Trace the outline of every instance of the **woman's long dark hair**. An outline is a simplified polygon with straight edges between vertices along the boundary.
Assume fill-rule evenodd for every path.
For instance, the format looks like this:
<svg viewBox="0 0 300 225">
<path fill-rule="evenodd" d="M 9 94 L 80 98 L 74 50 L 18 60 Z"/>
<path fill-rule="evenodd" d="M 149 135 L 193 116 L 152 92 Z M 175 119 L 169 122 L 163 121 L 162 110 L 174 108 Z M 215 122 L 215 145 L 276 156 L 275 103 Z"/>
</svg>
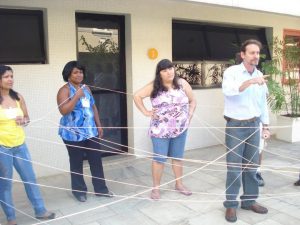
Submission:
<svg viewBox="0 0 300 225">
<path fill-rule="evenodd" d="M 4 65 L 0 65 L 0 80 L 2 80 L 2 78 L 6 71 L 11 71 L 13 72 L 12 68 L 8 66 Z M 20 99 L 17 92 L 16 92 L 12 89 L 10 89 L 9 92 L 10 97 L 15 100 L 19 101 Z M 3 98 L 1 95 L 1 91 L 0 93 L 0 104 L 2 104 Z"/>
<path fill-rule="evenodd" d="M 168 59 L 164 59 L 157 63 L 155 77 L 153 85 L 153 90 L 150 96 L 151 98 L 155 98 L 159 93 L 160 92 L 168 91 L 167 87 L 164 86 L 161 78 L 160 71 L 166 69 L 174 67 L 173 63 L 169 60 Z M 173 80 L 173 88 L 178 89 L 180 88 L 178 81 L 178 78 L 175 72 L 175 76 Z"/>
</svg>

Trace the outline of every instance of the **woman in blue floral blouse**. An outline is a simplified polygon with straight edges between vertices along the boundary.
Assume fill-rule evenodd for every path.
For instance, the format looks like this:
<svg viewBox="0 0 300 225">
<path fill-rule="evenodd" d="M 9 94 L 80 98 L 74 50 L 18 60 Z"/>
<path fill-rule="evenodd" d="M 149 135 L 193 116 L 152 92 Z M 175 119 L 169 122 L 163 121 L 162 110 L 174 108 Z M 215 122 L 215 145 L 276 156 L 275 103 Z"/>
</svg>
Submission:
<svg viewBox="0 0 300 225">
<path fill-rule="evenodd" d="M 59 110 L 62 115 L 60 122 L 59 134 L 66 146 L 68 151 L 70 164 L 71 176 L 72 192 L 76 199 L 81 202 L 85 202 L 87 199 L 86 193 L 87 191 L 87 187 L 84 181 L 83 172 L 83 161 L 86 154 L 89 163 L 92 176 L 93 176 L 92 181 L 96 195 L 97 196 L 102 196 L 111 197 L 112 193 L 108 189 L 105 182 L 101 156 L 99 140 L 103 134 L 98 112 L 90 89 L 86 86 L 82 84 L 83 83 L 85 68 L 76 61 L 70 61 L 65 66 L 62 72 L 63 78 L 67 83 L 60 88 L 57 95 L 57 102 Z"/>
</svg>

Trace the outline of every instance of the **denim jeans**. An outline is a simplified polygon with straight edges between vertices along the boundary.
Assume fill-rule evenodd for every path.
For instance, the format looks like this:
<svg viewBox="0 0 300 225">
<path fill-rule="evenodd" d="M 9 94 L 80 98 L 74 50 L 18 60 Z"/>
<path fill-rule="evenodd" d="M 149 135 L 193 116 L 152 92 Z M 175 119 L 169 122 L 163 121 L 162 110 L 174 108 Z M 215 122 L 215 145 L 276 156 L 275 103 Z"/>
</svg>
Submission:
<svg viewBox="0 0 300 225">
<path fill-rule="evenodd" d="M 159 138 L 153 137 L 151 138 L 153 146 L 153 150 L 154 154 L 153 159 L 154 160 L 161 163 L 165 163 L 167 161 L 167 157 L 177 158 L 179 161 L 182 157 L 183 159 L 185 145 L 187 134 L 187 130 L 186 130 L 178 136 L 174 138 Z"/>
<path fill-rule="evenodd" d="M 12 193 L 12 184 L 13 172 L 13 166 L 19 174 L 23 182 L 28 182 L 33 184 L 24 183 L 25 188 L 27 196 L 31 203 L 33 207 L 35 212 L 35 216 L 43 216 L 46 211 L 43 200 L 41 196 L 39 188 L 36 184 L 36 178 L 32 167 L 31 158 L 26 145 L 25 143 L 16 147 L 8 148 L 0 145 L 0 195 L 1 205 L 3 209 L 8 221 L 14 220 L 16 219 Z M 2 179 L 7 178 L 9 179 Z"/>
<path fill-rule="evenodd" d="M 255 200 L 258 196 L 259 191 L 258 184 L 256 177 L 257 164 L 259 163 L 259 150 L 258 148 L 260 139 L 259 124 L 259 120 L 254 121 L 250 122 L 245 122 L 235 121 L 229 120 L 226 125 L 226 135 L 225 139 L 227 150 L 226 161 L 227 159 L 227 168 L 226 191 L 226 200 L 224 203 L 225 208 L 238 208 L 238 202 L 236 199 L 239 193 L 240 186 L 242 180 L 243 190 L 243 195 L 240 197 L 242 206 L 248 207 L 255 203 Z M 250 144 L 243 143 L 243 141 L 248 143 Z"/>
</svg>

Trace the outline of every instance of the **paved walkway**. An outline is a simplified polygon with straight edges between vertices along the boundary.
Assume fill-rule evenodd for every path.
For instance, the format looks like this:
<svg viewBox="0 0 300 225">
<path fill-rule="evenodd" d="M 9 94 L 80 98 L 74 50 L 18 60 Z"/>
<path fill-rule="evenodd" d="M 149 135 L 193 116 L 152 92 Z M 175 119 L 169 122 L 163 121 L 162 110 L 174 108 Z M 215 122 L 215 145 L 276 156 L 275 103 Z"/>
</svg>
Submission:
<svg viewBox="0 0 300 225">
<path fill-rule="evenodd" d="M 158 201 L 149 200 L 149 189 L 139 186 L 131 186 L 114 182 L 107 182 L 110 189 L 117 195 L 113 198 L 96 197 L 92 194 L 88 195 L 88 200 L 84 203 L 80 203 L 75 200 L 69 191 L 43 187 L 41 188 L 48 209 L 56 212 L 57 217 L 66 217 L 46 224 L 69 225 L 154 225 L 158 224 L 165 225 L 229 224 L 224 220 L 224 208 L 222 207 L 226 168 L 223 164 L 206 166 L 206 162 L 185 162 L 185 174 L 192 173 L 184 178 L 184 183 L 195 193 L 191 196 L 187 197 L 174 191 L 174 182 L 166 185 L 167 190 L 161 191 L 162 199 Z M 259 215 L 252 212 L 239 209 L 237 213 L 238 221 L 234 224 L 279 225 L 300 224 L 300 187 L 292 186 L 298 175 L 298 170 L 290 167 L 300 167 L 300 143 L 295 144 L 285 143 L 274 139 L 269 142 L 267 150 L 279 155 L 276 155 L 265 152 L 263 161 L 264 169 L 262 173 L 267 185 L 262 188 L 259 202 L 268 207 L 269 213 L 265 215 Z M 107 179 L 120 182 L 125 182 L 136 185 L 151 186 L 151 160 L 122 156 L 104 158 L 105 174 Z M 29 215 L 17 213 L 18 225 L 24 225 L 33 224 L 39 222 L 27 216 L 33 214 L 21 184 L 14 183 L 14 191 L 15 207 Z M 185 156 L 187 159 L 210 161 L 226 153 L 222 145 L 212 147 L 188 151 Z M 69 174 L 60 174 L 60 175 L 39 179 L 39 183 L 68 189 L 70 187 Z M 167 164 L 163 178 L 163 182 L 168 182 L 173 179 L 171 167 Z M 5 219 L 2 211 L 0 211 L 0 224 L 5 225 Z M 92 189 L 90 179 L 86 179 L 90 192 Z M 224 162 L 224 156 L 217 162 Z M 89 175 L 89 168 L 84 171 Z M 128 196 L 137 196 L 132 198 Z"/>
</svg>

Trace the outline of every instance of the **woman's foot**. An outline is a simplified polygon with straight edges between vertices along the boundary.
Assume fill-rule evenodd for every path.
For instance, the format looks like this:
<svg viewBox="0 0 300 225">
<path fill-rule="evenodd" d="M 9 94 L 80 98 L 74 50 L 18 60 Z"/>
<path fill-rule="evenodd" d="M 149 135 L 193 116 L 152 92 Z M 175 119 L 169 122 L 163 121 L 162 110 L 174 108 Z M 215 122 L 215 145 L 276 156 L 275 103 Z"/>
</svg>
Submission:
<svg viewBox="0 0 300 225">
<path fill-rule="evenodd" d="M 96 193 L 95 196 L 100 197 L 105 197 L 110 198 L 114 197 L 115 194 L 111 191 L 106 192 L 108 193 Z"/>
<path fill-rule="evenodd" d="M 80 202 L 86 202 L 87 200 L 87 196 L 85 195 L 74 195 L 75 198 Z"/>
<path fill-rule="evenodd" d="M 151 194 L 150 195 L 151 199 L 155 200 L 159 200 L 160 198 L 160 193 L 159 189 L 152 189 Z"/>
<path fill-rule="evenodd" d="M 188 196 L 192 195 L 192 192 L 187 188 L 183 185 L 177 186 L 176 184 L 175 189 L 175 190 L 182 194 L 186 196 Z"/>
<path fill-rule="evenodd" d="M 7 224 L 8 225 L 17 225 L 17 224 L 16 220 L 10 220 L 12 221 L 8 221 Z"/>
<path fill-rule="evenodd" d="M 47 211 L 44 215 L 40 216 L 36 216 L 36 219 L 45 220 L 50 220 L 55 218 L 55 213 Z"/>
</svg>

